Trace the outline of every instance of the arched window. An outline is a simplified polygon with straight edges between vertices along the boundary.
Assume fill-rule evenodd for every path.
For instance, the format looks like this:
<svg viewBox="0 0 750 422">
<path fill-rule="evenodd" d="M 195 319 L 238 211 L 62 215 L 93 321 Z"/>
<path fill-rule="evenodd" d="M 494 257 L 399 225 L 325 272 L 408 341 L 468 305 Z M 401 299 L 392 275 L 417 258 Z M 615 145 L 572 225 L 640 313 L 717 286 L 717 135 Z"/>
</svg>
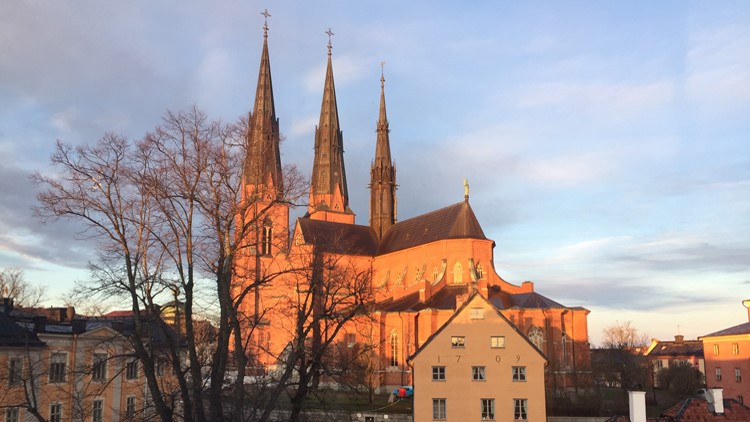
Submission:
<svg viewBox="0 0 750 422">
<path fill-rule="evenodd" d="M 457 261 L 454 266 L 453 273 L 453 282 L 457 284 L 462 282 L 463 269 L 461 264 Z"/>
<path fill-rule="evenodd" d="M 390 338 L 391 344 L 391 349 L 390 366 L 397 367 L 399 366 L 399 355 L 398 340 L 398 336 L 397 332 L 393 331 Z"/>
<path fill-rule="evenodd" d="M 528 338 L 539 350 L 543 350 L 543 346 L 544 338 L 542 330 L 537 326 L 532 326 L 529 331 Z"/>
</svg>

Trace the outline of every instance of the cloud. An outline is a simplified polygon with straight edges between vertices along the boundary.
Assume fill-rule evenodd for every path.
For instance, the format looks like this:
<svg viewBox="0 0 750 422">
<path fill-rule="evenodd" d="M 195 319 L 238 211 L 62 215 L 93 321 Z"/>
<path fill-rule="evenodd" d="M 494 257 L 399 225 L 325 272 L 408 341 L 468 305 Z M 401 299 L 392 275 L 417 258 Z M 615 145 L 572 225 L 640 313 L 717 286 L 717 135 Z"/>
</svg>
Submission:
<svg viewBox="0 0 750 422">
<path fill-rule="evenodd" d="M 68 221 L 60 221 L 50 224 L 41 222 L 33 216 L 32 208 L 36 203 L 36 187 L 28 180 L 29 172 L 21 169 L 0 164 L 0 193 L 4 200 L 0 204 L 0 252 L 3 256 L 16 262 L 19 268 L 37 268 L 45 262 L 73 268 L 84 268 L 93 254 L 90 243 L 82 242 L 72 242 L 84 228 Z"/>
<path fill-rule="evenodd" d="M 618 118 L 639 116 L 664 106 L 673 101 L 675 93 L 674 84 L 668 80 L 659 80 L 651 82 L 619 82 L 615 83 L 597 82 L 555 82 L 541 83 L 522 89 L 517 98 L 517 106 L 523 108 L 550 108 L 558 111 L 580 113 L 599 116 L 603 115 Z"/>
<path fill-rule="evenodd" d="M 696 106 L 704 110 L 719 106 L 722 111 L 729 107 L 750 107 L 750 28 L 731 26 L 701 30 L 691 36 L 691 47 L 686 56 L 687 68 L 685 86 L 687 98 Z"/>
</svg>

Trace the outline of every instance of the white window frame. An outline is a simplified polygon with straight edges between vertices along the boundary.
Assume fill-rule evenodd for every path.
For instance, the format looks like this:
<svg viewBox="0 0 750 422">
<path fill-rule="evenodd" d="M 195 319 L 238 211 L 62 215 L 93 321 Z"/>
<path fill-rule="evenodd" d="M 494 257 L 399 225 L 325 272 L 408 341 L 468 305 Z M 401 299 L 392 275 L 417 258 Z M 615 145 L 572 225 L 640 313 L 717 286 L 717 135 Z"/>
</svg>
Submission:
<svg viewBox="0 0 750 422">
<path fill-rule="evenodd" d="M 20 385 L 23 381 L 24 360 L 23 357 L 15 356 L 11 356 L 8 360 L 8 385 L 13 386 Z"/>
<path fill-rule="evenodd" d="M 49 422 L 61 422 L 63 414 L 63 407 L 62 403 L 58 402 L 52 402 L 49 407 Z"/>
<path fill-rule="evenodd" d="M 514 421 L 521 420 L 528 420 L 528 399 L 522 398 L 513 398 L 514 406 L 513 405 L 514 412 Z"/>
<path fill-rule="evenodd" d="M 515 382 L 525 382 L 526 380 L 526 366 L 513 366 L 512 369 L 512 380 Z"/>
<path fill-rule="evenodd" d="M 446 381 L 446 367 L 444 366 L 432 366 L 432 381 Z"/>
<path fill-rule="evenodd" d="M 102 398 L 98 398 L 92 401 L 92 422 L 104 422 L 104 402 Z"/>
<path fill-rule="evenodd" d="M 472 381 L 486 381 L 486 367 L 484 366 L 472 366 Z"/>
<path fill-rule="evenodd" d="M 126 405 L 125 416 L 131 418 L 135 416 L 137 405 L 137 401 L 136 397 L 131 395 L 126 397 Z"/>
<path fill-rule="evenodd" d="M 126 366 L 126 380 L 137 380 L 139 373 L 139 359 L 132 359 L 127 361 Z"/>
<path fill-rule="evenodd" d="M 49 361 L 49 367 L 48 382 L 51 384 L 65 383 L 67 376 L 67 368 L 68 352 L 54 352 L 50 354 Z"/>
<path fill-rule="evenodd" d="M 505 348 L 505 336 L 491 336 L 491 348 L 496 349 L 501 348 Z"/>
<path fill-rule="evenodd" d="M 432 420 L 447 420 L 447 398 L 432 398 Z"/>
<path fill-rule="evenodd" d="M 481 420 L 495 420 L 495 399 L 482 398 L 480 401 L 480 410 Z"/>
<path fill-rule="evenodd" d="M 465 336 L 451 336 L 451 347 L 454 348 L 465 348 Z"/>
<path fill-rule="evenodd" d="M 10 407 L 5 409 L 5 422 L 20 422 L 20 409 L 17 407 Z"/>
<path fill-rule="evenodd" d="M 107 368 L 108 354 L 100 352 L 96 352 L 92 354 L 91 380 L 97 382 L 103 382 L 107 380 Z"/>
</svg>

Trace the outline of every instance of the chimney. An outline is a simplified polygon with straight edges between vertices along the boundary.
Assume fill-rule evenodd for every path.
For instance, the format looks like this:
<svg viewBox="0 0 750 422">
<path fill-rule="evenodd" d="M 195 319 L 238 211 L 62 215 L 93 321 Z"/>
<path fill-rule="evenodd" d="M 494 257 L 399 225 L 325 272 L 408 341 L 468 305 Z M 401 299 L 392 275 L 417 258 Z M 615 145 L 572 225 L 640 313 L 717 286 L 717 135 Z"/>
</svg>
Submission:
<svg viewBox="0 0 750 422">
<path fill-rule="evenodd" d="M 13 312 L 13 298 L 9 297 L 3 297 L 2 300 L 2 305 L 0 305 L 0 312 L 7 314 L 9 314 L 12 310 Z"/>
<path fill-rule="evenodd" d="M 748 314 L 748 320 L 750 323 L 750 299 L 747 299 L 742 301 L 742 303 L 744 307 L 746 307 Z"/>
<path fill-rule="evenodd" d="M 646 422 L 646 418 L 645 391 L 628 391 L 629 405 L 630 412 L 629 415 L 631 422 Z"/>
<path fill-rule="evenodd" d="M 708 403 L 708 410 L 713 413 L 717 415 L 724 415 L 723 396 L 723 388 L 711 388 L 706 390 L 706 399 Z"/>
<path fill-rule="evenodd" d="M 675 343 L 680 344 L 684 342 L 684 336 L 682 335 L 676 335 L 674 336 L 675 340 Z"/>
</svg>

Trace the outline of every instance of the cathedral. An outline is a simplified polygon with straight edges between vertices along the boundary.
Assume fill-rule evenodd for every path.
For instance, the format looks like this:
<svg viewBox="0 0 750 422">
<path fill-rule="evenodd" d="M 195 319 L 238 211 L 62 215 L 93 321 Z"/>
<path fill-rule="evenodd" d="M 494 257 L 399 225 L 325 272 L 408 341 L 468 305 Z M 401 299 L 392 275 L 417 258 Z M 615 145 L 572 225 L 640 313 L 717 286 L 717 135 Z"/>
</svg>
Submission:
<svg viewBox="0 0 750 422">
<path fill-rule="evenodd" d="M 370 204 L 369 225 L 357 224 L 349 202 L 342 131 L 338 115 L 330 38 L 319 121 L 315 130 L 313 163 L 306 214 L 290 225 L 290 205 L 278 200 L 285 187 L 281 161 L 279 123 L 275 111 L 268 46 L 268 28 L 266 24 L 264 35 L 254 107 L 249 119 L 248 150 L 243 177 L 244 200 L 255 201 L 248 211 L 258 223 L 252 244 L 235 264 L 240 279 L 257 280 L 261 274 L 278 274 L 265 285 L 253 287 L 243 301 L 243 313 L 255 316 L 253 352 L 259 365 L 270 367 L 277 363 L 291 337 L 290 323 L 285 323 L 285 314 L 294 313 L 280 298 L 300 292 L 301 287 L 284 283 L 292 275 L 283 271 L 316 252 L 336 257 L 337 262 L 367 270 L 374 303 L 367 316 L 334 333 L 340 343 L 351 345 L 358 343 L 371 344 L 375 355 L 377 382 L 386 391 L 413 382 L 408 358 L 446 322 L 473 292 L 478 291 L 505 316 L 547 357 L 546 382 L 548 393 L 571 394 L 590 385 L 590 360 L 587 326 L 588 309 L 565 306 L 536 292 L 533 282 L 512 284 L 498 275 L 493 256 L 494 241 L 487 238 L 471 207 L 467 182 L 459 202 L 403 220 L 397 221 L 397 188 L 396 169 L 391 155 L 389 126 L 386 109 L 385 80 L 381 75 L 380 103 L 374 142 L 374 155 L 370 169 Z"/>
</svg>

